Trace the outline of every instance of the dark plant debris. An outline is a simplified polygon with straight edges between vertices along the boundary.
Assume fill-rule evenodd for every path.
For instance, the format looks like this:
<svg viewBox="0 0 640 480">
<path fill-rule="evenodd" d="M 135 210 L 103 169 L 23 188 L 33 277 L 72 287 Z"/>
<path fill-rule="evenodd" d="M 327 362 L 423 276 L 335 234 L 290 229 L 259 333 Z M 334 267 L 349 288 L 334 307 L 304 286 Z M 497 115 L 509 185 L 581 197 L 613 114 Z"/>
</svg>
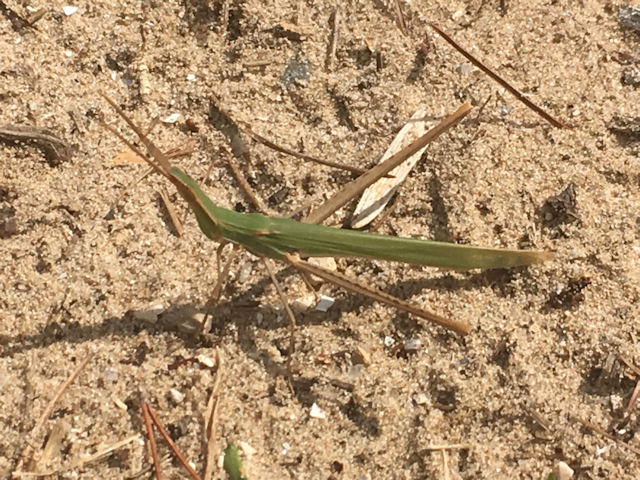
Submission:
<svg viewBox="0 0 640 480">
<path fill-rule="evenodd" d="M 555 227 L 563 224 L 572 222 L 579 219 L 577 211 L 577 197 L 575 185 L 571 182 L 558 194 L 547 198 L 538 213 L 541 218 L 543 225 L 550 227 Z"/>
<path fill-rule="evenodd" d="M 640 8 L 627 7 L 621 9 L 618 14 L 618 22 L 624 27 L 640 32 Z"/>
<path fill-rule="evenodd" d="M 609 130 L 617 136 L 619 140 L 627 142 L 640 142 L 640 116 L 631 118 L 625 118 L 617 116 L 614 116 L 608 124 L 607 126 Z"/>
<path fill-rule="evenodd" d="M 584 301 L 584 295 L 583 291 L 591 282 L 590 278 L 584 277 L 572 279 L 563 285 L 559 284 L 556 288 L 550 295 L 546 303 L 546 308 L 557 309 L 562 309 L 566 310 L 575 308 Z"/>
<path fill-rule="evenodd" d="M 57 166 L 64 161 L 69 159 L 71 155 L 71 147 L 67 142 L 58 137 L 55 133 L 50 130 L 33 126 L 25 125 L 15 125 L 8 124 L 0 126 L 0 141 L 13 145 L 20 144 L 34 145 L 43 152 L 48 163 L 52 167 Z"/>
</svg>

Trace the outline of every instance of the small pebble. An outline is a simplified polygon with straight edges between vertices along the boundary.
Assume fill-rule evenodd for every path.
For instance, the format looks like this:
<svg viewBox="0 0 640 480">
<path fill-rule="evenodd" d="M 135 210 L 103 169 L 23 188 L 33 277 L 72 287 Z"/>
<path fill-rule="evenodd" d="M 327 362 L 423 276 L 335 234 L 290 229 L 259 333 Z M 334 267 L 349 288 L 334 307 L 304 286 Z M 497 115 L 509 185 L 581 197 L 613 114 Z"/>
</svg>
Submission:
<svg viewBox="0 0 640 480">
<path fill-rule="evenodd" d="M 253 267 L 252 263 L 247 261 L 242 266 L 238 274 L 237 280 L 239 283 L 243 283 L 247 281 L 252 272 L 253 268 Z"/>
<path fill-rule="evenodd" d="M 555 480 L 568 480 L 572 478 L 574 474 L 574 470 L 569 467 L 565 462 L 561 461 L 554 466 L 552 474 L 555 478 Z"/>
<path fill-rule="evenodd" d="M 325 312 L 335 303 L 335 299 L 332 297 L 324 295 L 321 295 L 315 307 L 315 310 L 323 312 Z"/>
<path fill-rule="evenodd" d="M 177 122 L 181 115 L 180 113 L 176 112 L 169 115 L 161 120 L 163 123 L 172 124 Z"/>
<path fill-rule="evenodd" d="M 617 411 L 622 410 L 624 407 L 624 400 L 620 395 L 614 394 L 610 394 L 610 397 L 609 395 L 612 410 Z"/>
<path fill-rule="evenodd" d="M 363 365 L 367 366 L 371 365 L 372 361 L 371 359 L 371 355 L 369 351 L 360 346 L 357 346 L 354 356 L 354 362 L 363 364 Z"/>
<path fill-rule="evenodd" d="M 360 364 L 358 365 L 352 365 L 349 369 L 348 374 L 349 378 L 353 380 L 357 379 L 360 375 L 364 367 L 364 365 Z"/>
<path fill-rule="evenodd" d="M 322 419 L 326 419 L 326 413 L 314 402 L 311 407 L 310 412 L 310 416 L 313 418 Z"/>
<path fill-rule="evenodd" d="M 281 363 L 285 362 L 280 351 L 275 345 L 270 345 L 265 348 L 265 353 L 269 356 L 271 360 L 277 363 Z"/>
<path fill-rule="evenodd" d="M 337 270 L 337 265 L 335 259 L 332 257 L 311 257 L 306 260 L 311 264 L 319 267 L 333 272 Z M 310 279 L 313 285 L 321 285 L 325 280 L 322 278 L 312 274 L 310 275 Z"/>
<path fill-rule="evenodd" d="M 307 294 L 307 295 L 300 297 L 293 301 L 291 306 L 294 311 L 298 313 L 302 313 L 307 311 L 311 309 L 315 302 L 315 296 L 311 293 Z"/>
<path fill-rule="evenodd" d="M 514 107 L 511 105 L 503 105 L 497 108 L 497 113 L 501 116 L 506 116 L 510 114 Z"/>
<path fill-rule="evenodd" d="M 66 16 L 70 16 L 77 12 L 79 8 L 80 7 L 74 6 L 63 6 L 62 8 L 63 12 Z"/>
<path fill-rule="evenodd" d="M 623 85 L 632 86 L 636 88 L 640 86 L 640 68 L 634 66 L 627 68 L 623 71 L 621 81 Z"/>
<path fill-rule="evenodd" d="M 181 403 L 184 399 L 185 395 L 176 389 L 172 387 L 169 391 L 169 394 L 171 399 L 176 405 Z"/>
<path fill-rule="evenodd" d="M 389 348 L 393 346 L 395 344 L 395 340 L 393 337 L 389 336 L 385 336 L 383 341 L 385 346 L 385 347 Z"/>
<path fill-rule="evenodd" d="M 305 59 L 296 57 L 292 57 L 288 62 L 284 72 L 280 79 L 282 86 L 286 88 L 291 85 L 301 85 L 303 86 L 308 84 L 310 79 L 310 63 Z"/>
<path fill-rule="evenodd" d="M 104 381 L 107 382 L 112 383 L 117 381 L 118 379 L 118 371 L 112 368 L 109 368 L 105 369 L 102 376 Z"/>
<path fill-rule="evenodd" d="M 338 270 L 337 269 L 337 265 L 335 259 L 332 257 L 312 257 L 307 260 L 310 264 L 329 270 L 334 271 Z"/>
<path fill-rule="evenodd" d="M 207 356 L 203 354 L 200 354 L 196 357 L 199 363 L 209 368 L 213 368 L 215 364 L 213 360 Z"/>
<path fill-rule="evenodd" d="M 418 338 L 410 338 L 404 341 L 404 348 L 405 352 L 413 354 L 417 353 L 422 347 L 422 343 L 420 339 Z"/>
<path fill-rule="evenodd" d="M 283 448 L 281 453 L 284 455 L 286 455 L 291 448 L 290 444 L 287 442 L 283 442 L 282 445 Z"/>
<path fill-rule="evenodd" d="M 251 446 L 246 442 L 242 441 L 241 441 L 236 442 L 236 443 L 238 447 L 245 455 L 248 458 L 254 455 L 257 451 L 256 449 Z"/>
<path fill-rule="evenodd" d="M 474 67 L 471 63 L 466 62 L 462 62 L 456 69 L 459 74 L 463 76 L 467 76 L 468 75 L 473 71 Z"/>
<path fill-rule="evenodd" d="M 126 404 L 123 401 L 116 397 L 113 397 L 114 404 L 119 408 L 124 411 L 128 410 L 128 408 Z"/>
<path fill-rule="evenodd" d="M 427 403 L 428 399 L 427 395 L 421 392 L 414 394 L 413 398 L 414 402 L 418 405 L 423 405 Z"/>
</svg>

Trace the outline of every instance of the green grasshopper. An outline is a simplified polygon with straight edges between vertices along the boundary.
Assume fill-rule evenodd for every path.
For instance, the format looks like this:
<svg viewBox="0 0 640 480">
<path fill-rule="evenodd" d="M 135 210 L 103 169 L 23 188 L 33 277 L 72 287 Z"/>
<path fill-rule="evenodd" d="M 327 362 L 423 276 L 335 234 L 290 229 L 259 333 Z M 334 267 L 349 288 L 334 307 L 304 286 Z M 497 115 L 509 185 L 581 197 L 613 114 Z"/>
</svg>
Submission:
<svg viewBox="0 0 640 480">
<path fill-rule="evenodd" d="M 194 213 L 201 231 L 212 240 L 240 245 L 253 254 L 283 261 L 292 265 L 301 272 L 312 274 L 357 293 L 364 295 L 438 324 L 461 334 L 467 334 L 471 328 L 467 322 L 443 317 L 337 273 L 305 261 L 300 257 L 355 257 L 379 259 L 429 266 L 459 269 L 484 269 L 507 268 L 539 263 L 551 257 L 547 252 L 482 248 L 413 238 L 397 237 L 330 227 L 296 221 L 288 218 L 276 218 L 256 213 L 240 213 L 216 205 L 201 189 L 195 180 L 181 170 L 171 165 L 168 158 L 128 117 L 119 106 L 103 94 L 105 98 L 137 135 L 146 148 L 147 156 L 112 128 L 107 127 L 151 166 L 154 171 L 166 177 L 175 187 Z M 309 217 L 321 222 L 328 214 L 321 214 Z M 284 298 L 283 302 L 291 318 L 293 328 L 295 322 Z M 387 174 L 392 169 L 387 167 L 377 177 Z M 403 150 L 390 159 L 403 155 Z M 413 145 L 419 150 L 423 146 Z"/>
</svg>

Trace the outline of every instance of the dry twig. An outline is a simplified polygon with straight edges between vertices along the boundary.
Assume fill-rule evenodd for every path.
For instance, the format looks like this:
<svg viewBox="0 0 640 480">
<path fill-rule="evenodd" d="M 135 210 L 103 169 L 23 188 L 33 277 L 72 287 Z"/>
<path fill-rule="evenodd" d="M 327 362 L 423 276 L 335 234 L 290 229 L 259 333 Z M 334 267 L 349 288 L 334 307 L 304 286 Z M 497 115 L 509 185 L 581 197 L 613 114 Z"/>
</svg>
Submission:
<svg viewBox="0 0 640 480">
<path fill-rule="evenodd" d="M 30 435 L 32 439 L 36 437 L 53 411 L 56 404 L 64 392 L 73 382 L 93 356 L 87 356 L 76 368 L 67 379 L 57 390 L 38 420 Z M 33 452 L 31 446 L 27 445 L 23 450 L 20 456 L 20 459 L 14 472 L 14 476 L 21 473 L 20 470 L 29 455 L 30 456 Z"/>
<path fill-rule="evenodd" d="M 221 407 L 221 397 L 219 392 L 220 388 L 223 371 L 223 358 L 219 349 L 216 349 L 216 374 L 214 383 L 207 405 L 205 417 L 205 439 L 207 443 L 207 449 L 204 480 L 211 480 L 216 462 L 215 453 L 215 439 L 216 429 Z"/>
<path fill-rule="evenodd" d="M 640 455 L 640 448 L 635 447 L 624 442 L 612 435 L 608 433 L 599 427 L 587 421 L 575 416 L 570 415 L 569 418 L 581 424 L 589 430 L 598 434 L 613 441 L 618 445 L 636 454 L 636 455 Z"/>
<path fill-rule="evenodd" d="M 327 50 L 327 56 L 325 64 L 325 68 L 328 70 L 331 69 L 334 60 L 336 56 L 336 52 L 338 40 L 340 19 L 340 9 L 337 3 L 334 8 L 333 17 L 333 21 L 332 30 L 329 41 L 329 46 Z"/>
<path fill-rule="evenodd" d="M 54 133 L 50 130 L 33 126 L 23 125 L 2 125 L 0 128 L 0 141 L 8 143 L 21 143 L 33 145 L 43 152 L 50 166 L 57 166 L 63 161 L 68 159 L 71 154 L 71 147 L 67 142 L 61 139 Z"/>
<path fill-rule="evenodd" d="M 540 107 L 533 103 L 514 87 L 487 67 L 459 45 L 454 40 L 435 25 L 431 23 L 430 25 L 440 36 L 478 68 L 510 92 L 519 100 L 554 126 L 558 128 L 569 128 L 565 123 L 555 118 Z"/>
<path fill-rule="evenodd" d="M 152 460 L 154 471 L 155 476 L 157 480 L 162 480 L 162 475 L 158 458 L 155 438 L 152 427 L 148 404 L 143 400 L 141 403 L 141 408 L 144 422 L 147 433 Z"/>
<path fill-rule="evenodd" d="M 460 107 L 452 114 L 448 116 L 440 123 L 418 139 L 396 153 L 382 163 L 374 167 L 364 174 L 345 186 L 330 199 L 321 206 L 307 215 L 303 221 L 309 223 L 319 223 L 326 219 L 335 211 L 346 204 L 356 195 L 363 191 L 383 176 L 387 174 L 410 156 L 419 151 L 442 134 L 455 125 L 471 111 L 471 105 L 467 102 Z"/>
<path fill-rule="evenodd" d="M 203 480 L 198 474 L 191 466 L 184 456 L 180 451 L 174 441 L 173 441 L 161 422 L 160 421 L 155 412 L 151 406 L 147 404 L 147 408 L 149 415 L 150 415 L 154 425 L 158 428 L 159 431 L 180 462 L 185 468 L 189 473 L 194 480 Z"/>
<path fill-rule="evenodd" d="M 165 188 L 160 188 L 158 192 L 161 198 L 166 209 L 172 224 L 178 236 L 181 237 L 184 235 L 184 228 L 181 221 L 177 215 L 174 207 Z"/>
</svg>

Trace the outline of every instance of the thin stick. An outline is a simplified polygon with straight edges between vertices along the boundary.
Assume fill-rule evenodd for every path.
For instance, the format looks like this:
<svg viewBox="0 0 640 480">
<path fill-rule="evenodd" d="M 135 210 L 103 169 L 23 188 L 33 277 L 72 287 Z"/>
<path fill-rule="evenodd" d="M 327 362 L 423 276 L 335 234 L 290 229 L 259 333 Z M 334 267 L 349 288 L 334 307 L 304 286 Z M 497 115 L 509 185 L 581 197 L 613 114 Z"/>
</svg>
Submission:
<svg viewBox="0 0 640 480">
<path fill-rule="evenodd" d="M 41 415 L 34 430 L 41 428 L 47 420 L 53 411 L 55 405 L 65 391 L 74 381 L 94 355 L 86 356 L 80 363 L 64 383 L 60 385 L 56 392 Z"/>
<path fill-rule="evenodd" d="M 184 228 L 178 216 L 165 188 L 160 188 L 158 192 L 164 204 L 172 224 L 178 236 L 181 237 L 184 235 Z"/>
<path fill-rule="evenodd" d="M 330 36 L 330 40 L 329 47 L 327 51 L 327 56 L 325 66 L 327 70 L 331 69 L 334 60 L 336 56 L 336 52 L 338 40 L 340 19 L 340 9 L 338 5 L 334 6 L 333 20 L 332 31 Z"/>
<path fill-rule="evenodd" d="M 220 350 L 216 347 L 216 361 L 217 367 L 215 379 L 211 394 L 208 401 L 205 418 L 205 430 L 207 445 L 207 451 L 204 477 L 204 480 L 211 480 L 216 462 L 215 453 L 215 440 L 216 428 L 221 408 L 221 398 L 219 393 L 223 370 L 223 358 Z"/>
<path fill-rule="evenodd" d="M 287 370 L 291 377 L 291 364 L 293 355 L 295 351 L 295 336 L 296 320 L 292 310 L 290 308 L 288 299 L 274 273 L 270 258 L 262 257 L 263 262 L 275 287 L 289 318 L 290 322 L 290 339 L 289 350 L 287 360 Z"/>
<path fill-rule="evenodd" d="M 203 480 L 197 473 L 190 465 L 171 438 L 166 430 L 158 418 L 155 412 L 151 406 L 147 404 L 148 411 L 154 424 L 157 428 L 180 462 L 185 468 L 189 473 L 194 480 Z"/>
<path fill-rule="evenodd" d="M 426 447 L 427 452 L 428 451 L 453 450 L 459 450 L 470 449 L 472 445 L 468 444 L 443 444 L 441 445 L 430 445 Z"/>
<path fill-rule="evenodd" d="M 78 459 L 71 463 L 70 468 L 64 469 L 36 472 L 23 472 L 19 471 L 11 473 L 13 477 L 34 477 L 53 476 L 60 475 L 65 472 L 75 468 L 79 468 L 87 464 L 97 460 L 119 449 L 128 444 L 140 439 L 142 437 L 138 434 L 135 434 L 120 441 L 88 457 Z"/>
<path fill-rule="evenodd" d="M 400 5 L 399 0 L 394 0 L 394 7 L 396 15 L 397 23 L 398 27 L 402 33 L 406 36 L 408 33 L 404 16 Z"/>
<path fill-rule="evenodd" d="M 30 434 L 30 438 L 37 436 L 40 430 L 44 425 L 53 411 L 57 402 L 65 391 L 71 384 L 90 360 L 93 356 L 88 356 L 83 360 L 67 379 L 58 389 L 42 413 Z M 27 443 L 20 455 L 20 459 L 13 474 L 14 475 L 25 473 L 20 471 L 27 457 L 33 453 L 32 447 Z"/>
<path fill-rule="evenodd" d="M 272 141 L 254 132 L 249 124 L 234 118 L 224 109 L 219 105 L 220 101 L 214 97 L 213 101 L 216 108 L 229 124 L 233 125 L 234 129 L 239 130 L 247 134 L 256 141 L 268 147 L 281 153 L 312 162 L 339 169 L 350 171 L 359 174 L 363 174 L 367 170 L 355 167 L 317 158 L 313 156 L 301 153 L 276 144 Z"/>
<path fill-rule="evenodd" d="M 459 122 L 471 109 L 470 103 L 466 102 L 452 114 L 448 116 L 424 135 L 390 157 L 384 162 L 372 168 L 364 174 L 346 185 L 329 200 L 306 216 L 303 221 L 310 223 L 320 223 L 330 216 L 335 211 L 343 206 L 380 178 L 388 173 L 400 164 L 407 158 L 419 151 L 436 138 Z"/>
<path fill-rule="evenodd" d="M 623 355 L 619 355 L 619 359 L 638 377 L 640 377 L 640 369 L 634 365 L 634 364 L 631 359 Z"/>
<path fill-rule="evenodd" d="M 267 208 L 261 200 L 257 196 L 249 184 L 232 155 L 226 155 L 226 160 L 241 188 L 257 209 L 260 212 L 266 215 L 270 214 Z"/>
<path fill-rule="evenodd" d="M 221 242 L 216 251 L 218 278 L 214 287 L 212 296 L 211 298 L 212 302 L 217 303 L 220 298 L 223 286 L 228 276 L 231 264 L 235 258 L 237 251 L 232 243 L 231 251 L 229 253 L 227 261 L 221 270 L 222 252 L 223 248 L 227 245 L 228 242 Z"/>
<path fill-rule="evenodd" d="M 620 446 L 636 454 L 636 455 L 640 455 L 640 448 L 635 447 L 627 444 L 623 442 L 619 439 L 610 434 L 603 430 L 599 427 L 587 421 L 581 419 L 577 417 L 569 415 L 571 416 L 569 418 L 581 424 L 588 429 L 615 442 Z"/>
<path fill-rule="evenodd" d="M 629 416 L 634 408 L 640 395 L 640 380 L 638 380 L 635 387 L 626 409 L 625 414 L 627 416 Z"/>
<path fill-rule="evenodd" d="M 58 137 L 55 133 L 50 130 L 33 126 L 8 124 L 0 126 L 0 141 L 12 143 L 22 143 L 34 145 L 44 153 L 48 161 L 51 166 L 57 166 L 63 161 L 68 159 L 71 154 L 71 147 L 67 142 Z"/>
<path fill-rule="evenodd" d="M 554 126 L 558 128 L 569 128 L 566 124 L 555 118 L 540 107 L 533 103 L 515 88 L 483 64 L 459 45 L 450 37 L 434 24 L 428 24 L 446 41 L 473 64 L 515 96 L 519 100 Z"/>
<path fill-rule="evenodd" d="M 148 405 L 145 401 L 141 401 L 141 408 L 149 442 L 154 470 L 155 476 L 157 480 L 162 480 L 162 475 L 161 471 L 158 457 L 157 452 L 156 443 L 151 423 L 151 419 L 149 414 Z"/>
<path fill-rule="evenodd" d="M 128 444 L 140 439 L 142 437 L 138 434 L 135 434 L 111 445 L 103 449 L 88 457 L 82 458 L 77 460 L 72 464 L 72 468 L 77 468 L 105 457 L 106 456 Z"/>
<path fill-rule="evenodd" d="M 298 158 L 303 160 L 312 162 L 338 169 L 349 171 L 360 175 L 366 172 L 367 170 L 361 168 L 321 159 L 310 155 L 295 151 L 285 147 L 278 145 L 256 133 L 246 124 L 242 123 L 242 129 L 256 141 L 278 152 Z"/>
<path fill-rule="evenodd" d="M 441 450 L 444 475 L 444 479 L 446 480 L 450 480 L 450 475 L 448 461 L 448 457 L 446 448 Z"/>
<path fill-rule="evenodd" d="M 49 10 L 45 8 L 40 8 L 35 12 L 31 15 L 29 15 L 28 20 L 29 25 L 33 27 L 33 25 L 41 19 L 48 13 L 49 13 Z"/>
</svg>

